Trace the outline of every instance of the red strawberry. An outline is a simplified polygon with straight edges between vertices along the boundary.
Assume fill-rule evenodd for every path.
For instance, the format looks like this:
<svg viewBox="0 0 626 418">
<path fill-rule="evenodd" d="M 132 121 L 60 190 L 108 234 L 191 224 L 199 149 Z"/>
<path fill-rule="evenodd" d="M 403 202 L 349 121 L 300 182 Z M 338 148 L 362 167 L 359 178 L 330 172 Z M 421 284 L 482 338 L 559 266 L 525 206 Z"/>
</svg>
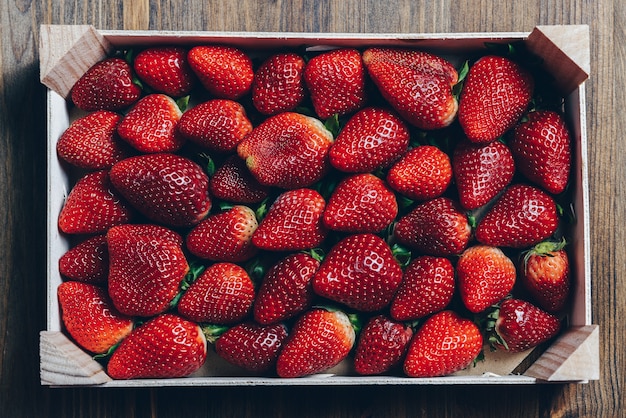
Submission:
<svg viewBox="0 0 626 418">
<path fill-rule="evenodd" d="M 463 141 L 455 148 L 452 162 L 454 175 L 461 205 L 465 208 L 471 210 L 485 205 L 507 187 L 513 178 L 515 170 L 515 165 L 512 153 L 508 147 L 499 141 L 494 141 L 487 144 L 474 144 L 468 141 Z"/>
<path fill-rule="evenodd" d="M 413 330 L 409 327 L 403 324 L 394 321 L 382 315 L 377 315 L 369 320 L 365 327 L 361 330 L 355 352 L 354 359 L 354 367 L 356 372 L 361 375 L 375 375 L 384 373 L 390 370 L 401 362 L 407 350 L 413 334 Z"/>
<path fill-rule="evenodd" d="M 345 178 L 337 185 L 328 201 L 324 214 L 324 223 L 327 228 L 333 230 L 358 233 L 363 232 L 377 233 L 383 230 L 394 220 L 398 213 L 398 206 L 395 196 L 382 179 L 368 173 L 356 174 Z"/>
<path fill-rule="evenodd" d="M 301 114 L 290 112 L 286 112 L 268 118 L 247 135 L 239 145 L 237 149 L 238 155 L 245 160 L 250 171 L 261 184 L 289 189 L 309 186 L 321 179 L 326 172 L 329 165 L 328 160 L 328 155 L 333 139 L 332 135 L 319 120 Z"/>
<path fill-rule="evenodd" d="M 235 101 L 224 99 L 214 99 L 202 103 L 187 110 L 182 116 L 177 127 L 181 135 L 187 139 L 199 145 L 212 151 L 225 152 L 233 151 L 246 135 L 252 131 L 252 125 L 247 117 L 246 112 L 242 105 Z"/>
<path fill-rule="evenodd" d="M 292 111 L 304 100 L 305 94 L 304 72 L 305 62 L 302 57 L 294 53 L 278 53 L 267 58 L 260 66 L 256 72 L 252 87 L 252 98 L 253 104 L 258 111 L 266 115 L 271 115 L 286 111 Z"/>
<path fill-rule="evenodd" d="M 129 106 L 138 100 L 141 94 L 141 88 L 132 81 L 132 70 L 129 64 L 121 58 L 108 58 L 94 64 L 73 86 L 70 95 L 72 102 L 80 109 L 85 111 L 106 110 L 120 110 Z"/>
<path fill-rule="evenodd" d="M 304 79 L 309 91 L 316 114 L 322 119 L 326 119 L 336 114 L 341 116 L 355 111 L 361 108 L 366 101 L 365 86 L 365 79 L 366 75 L 361 58 L 361 53 L 357 49 L 345 48 L 325 52 L 310 59 L 304 70 Z"/>
<path fill-rule="evenodd" d="M 260 184 L 249 171 L 244 161 L 236 155 L 232 155 L 218 168 L 210 179 L 210 192 L 214 197 L 231 202 L 246 204 L 259 203 L 265 199 L 269 193 L 269 187 Z"/>
<path fill-rule="evenodd" d="M 181 246 L 181 238 L 172 231 L 160 232 L 166 228 L 148 228 L 130 224 L 111 228 L 107 234 L 107 238 L 109 257 L 109 269 L 108 290 L 114 304 L 119 311 L 127 315 L 148 317 L 164 312 L 169 308 L 172 301 L 179 291 L 179 286 L 189 270 L 189 267 Z"/>
<path fill-rule="evenodd" d="M 172 314 L 162 314 L 150 320 L 134 330 L 120 345 L 112 355 L 107 365 L 107 373 L 114 379 L 161 378 L 171 378 L 188 376 L 200 368 L 206 360 L 207 343 L 200 327 L 196 324 Z"/>
<path fill-rule="evenodd" d="M 173 99 L 163 94 L 151 94 L 143 98 L 134 105 L 118 125 L 117 130 L 120 137 L 136 149 L 144 153 L 174 152 L 182 147 L 184 140 L 176 130 L 176 126 L 181 117 L 182 113 Z"/>
<path fill-rule="evenodd" d="M 312 282 L 314 291 L 319 295 L 361 311 L 377 311 L 389 305 L 402 280 L 402 269 L 394 257 L 389 245 L 381 238 L 375 235 L 367 233 L 350 235 L 334 245 L 323 261 Z"/>
<path fill-rule="evenodd" d="M 410 68 L 417 71 L 439 77 L 449 81 L 450 85 L 454 85 L 458 80 L 458 75 L 456 70 L 452 64 L 446 60 L 435 55 L 422 51 L 412 49 L 377 47 L 372 47 L 364 51 L 363 55 L 363 59 L 366 64 L 370 65 L 376 62 L 386 62 Z"/>
<path fill-rule="evenodd" d="M 453 311 L 446 310 L 431 316 L 416 333 L 409 347 L 404 364 L 404 372 L 411 377 L 432 377 L 448 375 L 467 367 L 476 359 L 482 349 L 483 338 L 479 329 L 471 320 L 462 318 Z"/>
<path fill-rule="evenodd" d="M 518 248 L 531 246 L 549 237 L 556 231 L 559 221 L 556 204 L 552 197 L 535 187 L 519 184 L 509 187 L 490 210 L 485 215 L 479 223 L 475 231 L 475 235 L 478 241 L 487 245 Z"/>
<path fill-rule="evenodd" d="M 524 121 L 516 127 L 510 145 L 518 169 L 530 180 L 551 193 L 558 194 L 563 192 L 568 182 L 571 164 L 571 138 L 564 119 L 559 113 L 552 111 L 535 111 L 529 113 Z"/>
<path fill-rule="evenodd" d="M 119 313 L 113 305 L 105 289 L 92 284 L 70 281 L 60 283 L 57 292 L 64 326 L 73 339 L 83 348 L 90 352 L 99 354 L 104 353 L 128 335 L 133 330 L 133 320 Z"/>
<path fill-rule="evenodd" d="M 271 205 L 266 215 L 260 223 L 252 238 L 252 242 L 256 247 L 267 250 L 282 251 L 294 251 L 314 248 L 322 243 L 328 233 L 323 224 L 323 214 L 325 207 L 325 200 L 316 190 L 304 188 L 283 192 Z"/>
<path fill-rule="evenodd" d="M 386 178 L 388 183 L 392 189 L 411 199 L 424 201 L 438 197 L 443 194 L 450 184 L 452 177 L 452 167 L 449 156 L 435 146 L 423 145 L 412 149 L 390 168 Z"/>
<path fill-rule="evenodd" d="M 216 263 L 207 268 L 190 286 L 181 298 L 177 306 L 178 311 L 182 316 L 197 322 L 207 322 L 217 324 L 227 324 L 239 322 L 250 312 L 255 296 L 254 286 L 247 272 L 241 267 L 232 263 Z"/>
<path fill-rule="evenodd" d="M 117 134 L 117 126 L 122 116 L 114 112 L 103 110 L 93 112 L 74 121 L 64 132 L 59 139 L 56 146 L 58 156 L 63 160 L 75 166 L 90 170 L 96 170 L 109 168 L 115 163 L 127 157 L 129 153 L 129 149 L 119 138 Z"/>
<path fill-rule="evenodd" d="M 345 359 L 354 346 L 356 335 L 349 318 L 344 312 L 337 310 L 332 311 L 322 308 L 314 308 L 302 314 L 298 319 L 291 331 L 277 360 L 276 369 L 279 376 L 285 378 L 301 377 L 325 371 L 335 366 Z"/>
<path fill-rule="evenodd" d="M 65 277 L 74 280 L 91 283 L 100 283 L 106 281 L 108 274 L 108 255 L 107 244 L 105 235 L 96 235 L 85 240 L 71 248 L 60 257 L 59 262 L 59 273 Z"/>
<path fill-rule="evenodd" d="M 187 49 L 180 47 L 168 46 L 162 47 L 159 46 L 155 47 L 150 47 L 138 53 L 134 60 L 133 65 L 135 72 L 140 79 L 154 91 L 174 97 L 181 97 L 189 94 L 195 83 L 195 76 L 187 61 Z"/>
<path fill-rule="evenodd" d="M 516 271 L 514 263 L 498 248 L 484 245 L 477 245 L 469 248 L 462 253 L 456 264 L 457 277 L 461 298 L 467 309 L 474 313 L 482 312 L 490 306 L 502 300 L 513 288 L 516 278 Z"/>
<path fill-rule="evenodd" d="M 257 249 L 252 244 L 252 236 L 258 226 L 255 214 L 249 207 L 239 205 L 222 212 L 211 215 L 194 227 L 187 236 L 186 241 L 187 250 L 198 257 L 215 261 L 239 262 L 248 260 L 257 253 Z"/>
<path fill-rule="evenodd" d="M 413 210 L 399 219 L 395 226 L 394 235 L 398 241 L 406 245 L 419 250 L 426 254 L 437 256 L 445 256 L 461 253 L 466 247 L 471 236 L 471 229 L 467 217 L 456 202 L 446 197 L 439 197 L 416 206 Z"/>
<path fill-rule="evenodd" d="M 128 222 L 133 219 L 135 212 L 131 206 L 121 198 L 119 194 L 112 189 L 108 171 L 104 170 L 87 174 L 78 180 L 71 190 L 59 215 L 58 224 L 61 231 L 70 234 L 96 234 L 105 232 L 110 227 Z"/>
<path fill-rule="evenodd" d="M 181 247 L 184 241 L 180 234 L 172 230 L 162 226 L 154 224 L 124 224 L 116 227 L 117 232 L 121 234 L 131 234 L 135 236 L 140 236 L 149 238 L 152 237 L 157 237 L 161 239 L 173 242 Z"/>
<path fill-rule="evenodd" d="M 490 55 L 481 58 L 472 65 L 463 86 L 460 98 L 458 116 L 459 121 L 468 139 L 475 143 L 485 143 L 493 141 L 502 135 L 516 124 L 528 106 L 532 97 L 534 85 L 534 81 L 531 75 L 521 66 L 508 58 Z"/>
<path fill-rule="evenodd" d="M 399 321 L 408 321 L 418 319 L 446 308 L 451 301 L 455 290 L 455 273 L 453 265 L 447 258 L 427 256 L 421 256 L 414 259 L 405 270 L 402 283 L 392 301 L 390 312 L 392 318 Z"/>
<path fill-rule="evenodd" d="M 385 109 L 372 107 L 368 107 L 359 111 L 349 119 L 337 137 L 330 150 L 329 158 L 332 165 L 340 171 L 358 173 L 369 172 L 386 167 L 396 160 L 407 150 L 409 142 L 409 131 L 403 121 L 393 113 Z"/>
<path fill-rule="evenodd" d="M 261 324 L 273 324 L 290 318 L 302 312 L 311 306 L 314 295 L 311 282 L 314 275 L 320 266 L 320 262 L 310 255 L 305 253 L 292 253 L 281 259 L 268 270 L 264 277 L 255 300 L 253 313 L 255 321 Z"/>
<path fill-rule="evenodd" d="M 207 214 L 211 207 L 211 200 L 208 191 L 209 179 L 200 166 L 188 159 L 174 154 L 164 153 L 143 155 L 129 158 L 119 162 L 113 166 L 110 173 L 111 181 L 115 188 L 136 208 L 149 219 L 171 226 L 190 226 L 199 223 Z"/>
<path fill-rule="evenodd" d="M 240 49 L 228 46 L 208 45 L 192 47 L 188 54 L 188 60 L 189 64 L 207 91 L 217 98 L 236 100 L 250 91 L 254 77 L 254 73 L 251 59 Z"/>
</svg>

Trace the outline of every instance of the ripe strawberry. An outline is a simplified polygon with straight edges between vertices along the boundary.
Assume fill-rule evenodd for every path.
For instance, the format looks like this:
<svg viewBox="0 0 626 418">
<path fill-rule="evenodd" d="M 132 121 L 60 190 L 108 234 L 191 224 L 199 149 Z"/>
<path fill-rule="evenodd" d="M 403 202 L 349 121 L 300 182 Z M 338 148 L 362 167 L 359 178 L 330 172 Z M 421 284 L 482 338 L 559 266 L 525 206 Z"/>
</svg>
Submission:
<svg viewBox="0 0 626 418">
<path fill-rule="evenodd" d="M 216 261 L 239 262 L 246 261 L 257 253 L 257 248 L 252 245 L 252 236 L 258 226 L 255 214 L 249 207 L 239 205 L 222 212 L 211 215 L 194 227 L 186 237 L 186 247 L 194 255 L 201 258 Z"/>
<path fill-rule="evenodd" d="M 212 196 L 218 199 L 236 203 L 249 204 L 262 202 L 269 195 L 269 187 L 260 184 L 249 171 L 244 161 L 236 155 L 232 155 L 218 168 L 210 179 L 210 184 L 209 188 Z"/>
<path fill-rule="evenodd" d="M 85 111 L 108 110 L 114 111 L 124 109 L 138 100 L 141 94 L 141 88 L 132 81 L 132 70 L 129 64 L 121 58 L 107 58 L 96 63 L 80 77 L 71 89 L 70 96 L 73 103 L 80 109 Z"/>
<path fill-rule="evenodd" d="M 137 150 L 144 153 L 174 152 L 181 148 L 184 143 L 184 138 L 176 131 L 176 126 L 181 117 L 182 113 L 175 101 L 171 98 L 163 94 L 152 94 L 144 97 L 135 104 L 124 117 L 117 127 L 119 136 Z"/>
<path fill-rule="evenodd" d="M 366 173 L 352 175 L 342 180 L 337 186 L 330 197 L 325 210 L 323 220 L 326 227 L 333 230 L 357 233 L 368 232 L 377 233 L 385 229 L 396 217 L 398 213 L 398 205 L 394 194 L 382 180 L 372 174 Z"/>
<path fill-rule="evenodd" d="M 154 221 L 163 223 L 170 226 L 191 226 L 200 222 L 207 214 L 211 207 L 211 199 L 208 192 L 209 179 L 200 166 L 190 160 L 178 155 L 166 153 L 143 155 L 132 157 L 119 162 L 113 166 L 110 173 L 111 181 L 117 191 L 145 216 Z"/>
<path fill-rule="evenodd" d="M 452 160 L 453 170 L 461 206 L 469 210 L 475 209 L 486 204 L 508 186 L 512 180 L 515 172 L 515 163 L 510 149 L 504 144 L 498 141 L 494 141 L 486 144 L 474 144 L 468 141 L 463 141 L 455 148 Z"/>
<path fill-rule="evenodd" d="M 469 311 L 475 313 L 482 312 L 490 306 L 500 301 L 512 290 L 516 279 L 516 271 L 514 263 L 498 248 L 484 245 L 474 245 L 463 252 L 457 262 L 456 268 L 458 284 L 462 301 Z"/>
<path fill-rule="evenodd" d="M 398 48 L 374 47 L 365 50 L 363 54 L 363 59 L 367 66 L 377 62 L 387 62 L 406 67 L 426 74 L 430 74 L 445 79 L 452 85 L 456 84 L 458 77 L 457 71 L 451 63 L 444 59 L 435 55 L 422 51 L 412 49 Z"/>
<path fill-rule="evenodd" d="M 126 338 L 122 342 L 112 355 L 107 365 L 107 373 L 114 379 L 161 378 L 171 378 L 188 376 L 200 368 L 206 360 L 207 346 L 206 340 L 199 325 L 181 318 L 176 315 L 167 313 L 158 316 L 138 327 Z"/>
<path fill-rule="evenodd" d="M 384 308 L 389 305 L 402 280 L 402 271 L 389 246 L 383 239 L 375 235 L 367 233 L 347 236 L 334 245 L 323 261 L 312 282 L 314 291 L 319 295 L 361 311 L 376 311 Z"/>
<path fill-rule="evenodd" d="M 305 62 L 302 57 L 294 53 L 279 53 L 271 56 L 264 61 L 256 71 L 252 87 L 252 102 L 256 109 L 263 114 L 271 115 L 287 111 L 292 111 L 305 99 L 305 83 L 303 78 Z"/>
<path fill-rule="evenodd" d="M 190 286 L 182 296 L 177 306 L 178 311 L 182 316 L 197 322 L 206 322 L 216 324 L 229 324 L 238 322 L 244 319 L 250 311 L 255 297 L 255 292 L 253 283 L 245 269 L 235 264 L 223 262 L 214 264 L 207 268 Z"/>
<path fill-rule="evenodd" d="M 556 231 L 559 221 L 555 202 L 553 198 L 538 188 L 528 185 L 518 184 L 508 188 L 495 204 L 485 215 L 479 223 L 475 231 L 475 235 L 478 241 L 487 245 L 518 248 L 529 247 L 549 237 Z"/>
<path fill-rule="evenodd" d="M 208 45 L 194 46 L 189 52 L 187 57 L 189 64 L 207 91 L 217 98 L 236 100 L 250 91 L 254 77 L 254 73 L 251 59 L 240 49 L 228 46 Z"/>
<path fill-rule="evenodd" d="M 527 120 L 522 121 L 515 129 L 510 145 L 518 169 L 530 180 L 551 193 L 556 194 L 562 193 L 567 185 L 569 177 L 571 164 L 571 140 L 569 132 L 563 117 L 559 113 L 552 111 L 536 111 L 528 113 Z"/>
<path fill-rule="evenodd" d="M 404 372 L 411 377 L 432 377 L 448 375 L 465 368 L 471 364 L 481 352 L 483 340 L 480 330 L 471 320 L 463 318 L 453 311 L 445 310 L 432 316 L 422 325 L 413 338 L 408 350 L 404 363 Z"/>
<path fill-rule="evenodd" d="M 329 310 L 322 308 L 313 308 L 300 316 L 291 331 L 277 359 L 276 370 L 279 376 L 285 378 L 301 377 L 325 371 L 333 367 L 345 359 L 354 346 L 356 335 L 349 318 L 345 313 L 339 310 Z"/>
<path fill-rule="evenodd" d="M 108 170 L 102 170 L 87 174 L 78 180 L 71 190 L 59 215 L 58 224 L 61 231 L 70 234 L 97 234 L 105 232 L 110 227 L 131 221 L 135 217 L 135 212 L 131 206 L 121 198 L 119 194 L 112 188 Z"/>
<path fill-rule="evenodd" d="M 322 243 L 327 235 L 327 231 L 322 222 L 325 205 L 324 199 L 316 190 L 303 188 L 284 192 L 274 201 L 252 237 L 252 242 L 256 247 L 267 250 L 282 251 L 294 251 L 314 248 Z"/>
<path fill-rule="evenodd" d="M 424 201 L 441 196 L 450 184 L 453 175 L 452 168 L 448 155 L 435 146 L 427 145 L 423 145 L 412 149 L 391 167 L 387 175 L 386 179 L 391 188 L 405 196 L 411 199 Z"/>
<path fill-rule="evenodd" d="M 246 114 L 244 107 L 237 102 L 225 99 L 214 99 L 199 104 L 186 111 L 182 116 L 177 127 L 179 133 L 185 138 L 199 145 L 212 151 L 225 152 L 233 151 L 246 135 L 251 132 L 253 127 Z"/>
<path fill-rule="evenodd" d="M 60 284 L 57 291 L 64 327 L 81 348 L 96 354 L 106 353 L 112 347 L 128 335 L 133 330 L 133 320 L 119 313 L 113 305 L 105 289 L 92 284 L 73 281 L 68 281 Z"/>
<path fill-rule="evenodd" d="M 471 236 L 471 229 L 467 217 L 461 210 L 458 203 L 446 197 L 440 197 L 420 204 L 410 212 L 399 219 L 395 226 L 394 235 L 399 242 L 408 246 L 419 250 L 428 255 L 443 256 L 459 254 L 466 248 Z"/>
<path fill-rule="evenodd" d="M 370 172 L 388 166 L 400 157 L 407 150 L 409 143 L 409 131 L 405 124 L 397 115 L 386 109 L 373 107 L 368 107 L 359 111 L 351 117 L 340 132 L 330 150 L 329 156 L 331 165 L 344 172 L 359 173 Z"/>
<path fill-rule="evenodd" d="M 531 74 L 518 64 L 508 58 L 490 55 L 482 57 L 471 66 L 463 87 L 460 98 L 458 116 L 459 121 L 468 139 L 475 143 L 487 143 L 495 140 L 516 124 L 528 106 L 532 97 L 534 86 L 534 81 Z"/>
<path fill-rule="evenodd" d="M 405 270 L 402 283 L 392 301 L 390 312 L 392 318 L 398 321 L 410 321 L 418 319 L 445 309 L 451 301 L 455 290 L 455 273 L 453 265 L 446 257 L 420 256 L 413 260 Z"/>
<path fill-rule="evenodd" d="M 383 315 L 377 315 L 369 320 L 365 327 L 361 330 L 355 352 L 354 359 L 354 367 L 356 372 L 361 375 L 375 375 L 387 372 L 397 365 L 401 362 L 407 350 L 413 334 L 412 328 L 388 318 Z"/>
<path fill-rule="evenodd" d="M 321 179 L 326 172 L 329 165 L 328 160 L 328 155 L 333 139 L 332 135 L 319 120 L 298 113 L 286 112 L 268 118 L 258 126 L 238 144 L 237 151 L 239 156 L 246 161 L 246 165 L 255 178 L 263 185 L 291 189 L 309 186 Z"/>
<path fill-rule="evenodd" d="M 322 119 L 326 119 L 336 114 L 343 115 L 356 111 L 364 105 L 366 99 L 365 86 L 365 79 L 366 75 L 359 50 L 348 48 L 343 48 L 322 53 L 310 59 L 304 70 L 304 80 L 309 91 L 316 114 Z"/>
<path fill-rule="evenodd" d="M 171 302 L 178 293 L 180 284 L 189 270 L 189 267 L 181 246 L 181 238 L 173 232 L 161 227 L 147 227 L 129 224 L 111 228 L 107 233 L 107 238 L 109 257 L 109 269 L 108 290 L 115 307 L 121 312 L 127 315 L 148 317 L 162 313 L 169 309 Z"/>
<path fill-rule="evenodd" d="M 304 253 L 292 253 L 281 259 L 268 270 L 263 279 L 256 298 L 253 312 L 255 321 L 261 324 L 274 324 L 292 317 L 302 312 L 311 306 L 314 296 L 311 282 L 314 275 L 320 266 L 320 262 L 311 255 Z"/>
<path fill-rule="evenodd" d="M 59 262 L 59 273 L 68 279 L 90 283 L 100 283 L 107 280 L 108 272 L 108 255 L 107 244 L 105 235 L 96 235 L 83 241 L 71 248 L 60 257 Z"/>
<path fill-rule="evenodd" d="M 187 61 L 187 56 L 188 52 L 185 48 L 172 46 L 156 47 L 149 47 L 138 53 L 133 62 L 133 68 L 140 80 L 156 92 L 163 93 L 172 97 L 181 97 L 189 94 L 195 83 L 196 78 Z"/>
</svg>

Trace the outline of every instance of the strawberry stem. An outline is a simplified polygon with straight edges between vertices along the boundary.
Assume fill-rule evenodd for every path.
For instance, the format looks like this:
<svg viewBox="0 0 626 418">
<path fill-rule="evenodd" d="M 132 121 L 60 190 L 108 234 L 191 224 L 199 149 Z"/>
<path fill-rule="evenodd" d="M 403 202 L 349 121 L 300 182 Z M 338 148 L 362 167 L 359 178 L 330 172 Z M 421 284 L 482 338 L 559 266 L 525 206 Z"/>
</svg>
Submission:
<svg viewBox="0 0 626 418">
<path fill-rule="evenodd" d="M 229 329 L 229 327 L 224 325 L 214 324 L 202 324 L 201 327 L 203 333 L 208 342 L 214 345 L 217 340 L 221 337 L 221 335 Z"/>
</svg>

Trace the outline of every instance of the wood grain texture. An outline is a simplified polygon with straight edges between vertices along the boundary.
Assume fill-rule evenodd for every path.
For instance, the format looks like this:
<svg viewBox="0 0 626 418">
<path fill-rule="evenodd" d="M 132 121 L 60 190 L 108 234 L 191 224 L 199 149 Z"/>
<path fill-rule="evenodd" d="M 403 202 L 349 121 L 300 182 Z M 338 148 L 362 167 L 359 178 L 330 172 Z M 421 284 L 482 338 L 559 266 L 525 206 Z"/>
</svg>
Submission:
<svg viewBox="0 0 626 418">
<path fill-rule="evenodd" d="M 429 1 L 379 1 L 239 0 L 143 1 L 102 0 L 33 2 L 26 0 L 9 0 L 0 4 L 0 162 L 0 215 L 5 225 L 0 231 L 0 403 L 3 415 L 11 417 L 207 417 L 294 417 L 457 417 L 509 416 L 514 417 L 624 417 L 626 350 L 626 303 L 626 253 L 622 244 L 626 239 L 623 221 L 626 217 L 626 142 L 621 138 L 626 130 L 624 75 L 626 68 L 626 10 L 619 0 L 595 2 L 580 0 L 526 0 L 493 2 L 489 0 Z M 582 386 L 577 384 L 509 387 L 407 387 L 183 388 L 134 389 L 128 390 L 85 388 L 52 389 L 39 386 L 38 332 L 45 328 L 45 89 L 39 82 L 39 24 L 90 24 L 102 29 L 299 31 L 342 32 L 403 32 L 529 31 L 536 25 L 589 23 L 591 36 L 591 76 L 587 83 L 588 158 L 590 182 L 593 322 L 599 324 L 601 379 Z"/>
</svg>

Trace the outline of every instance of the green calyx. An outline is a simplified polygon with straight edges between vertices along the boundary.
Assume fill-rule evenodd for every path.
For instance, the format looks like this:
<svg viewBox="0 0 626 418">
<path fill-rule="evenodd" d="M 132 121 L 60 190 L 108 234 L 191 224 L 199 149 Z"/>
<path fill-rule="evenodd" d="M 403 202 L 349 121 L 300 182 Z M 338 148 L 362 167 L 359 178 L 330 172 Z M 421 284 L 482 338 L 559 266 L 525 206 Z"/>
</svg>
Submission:
<svg viewBox="0 0 626 418">
<path fill-rule="evenodd" d="M 200 326 L 207 341 L 211 344 L 215 344 L 216 342 L 230 327 L 224 325 L 214 324 L 204 324 Z"/>
</svg>

